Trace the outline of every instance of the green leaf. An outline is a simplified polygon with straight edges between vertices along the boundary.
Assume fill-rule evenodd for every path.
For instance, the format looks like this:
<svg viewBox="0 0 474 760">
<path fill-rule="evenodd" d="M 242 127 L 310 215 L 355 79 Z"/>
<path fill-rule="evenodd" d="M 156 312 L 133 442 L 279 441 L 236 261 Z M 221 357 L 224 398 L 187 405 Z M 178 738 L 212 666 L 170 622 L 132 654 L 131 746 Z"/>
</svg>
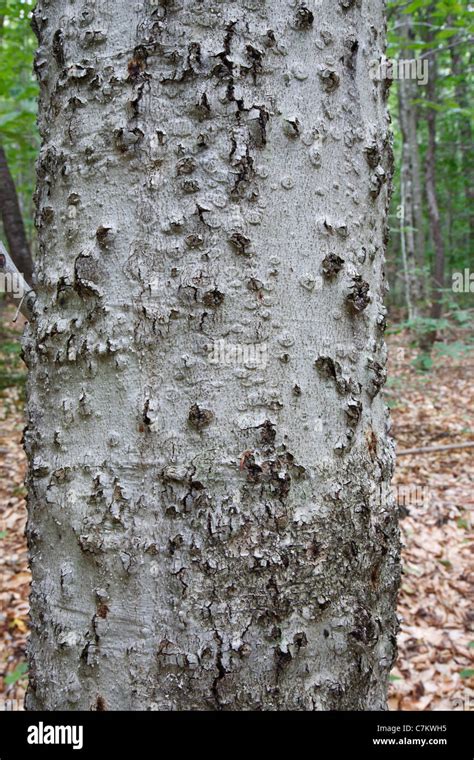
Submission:
<svg viewBox="0 0 474 760">
<path fill-rule="evenodd" d="M 405 7 L 402 12 L 405 14 L 411 14 L 420 9 L 421 8 L 425 7 L 427 3 L 427 0 L 412 0 L 414 1 L 410 3 Z"/>
<path fill-rule="evenodd" d="M 474 669 L 471 669 L 468 668 L 461 670 L 459 674 L 461 678 L 466 678 L 464 679 L 472 678 L 474 675 Z"/>
<path fill-rule="evenodd" d="M 5 685 L 11 685 L 19 681 L 23 677 L 24 677 L 28 670 L 28 665 L 25 663 L 19 663 L 16 667 L 12 672 L 6 675 L 4 679 Z"/>
</svg>

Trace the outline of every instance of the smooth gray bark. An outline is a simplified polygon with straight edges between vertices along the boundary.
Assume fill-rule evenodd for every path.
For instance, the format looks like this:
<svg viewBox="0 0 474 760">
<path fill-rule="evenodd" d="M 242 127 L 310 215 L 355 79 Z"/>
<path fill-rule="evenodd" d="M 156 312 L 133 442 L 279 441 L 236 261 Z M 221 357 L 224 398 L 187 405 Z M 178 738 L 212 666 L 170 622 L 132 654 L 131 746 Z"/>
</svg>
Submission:
<svg viewBox="0 0 474 760">
<path fill-rule="evenodd" d="M 40 125 L 43 143 L 38 176 L 39 257 L 37 315 L 24 343 L 30 370 L 26 448 L 29 459 L 29 542 L 33 574 L 29 709 L 365 710 L 383 708 L 395 647 L 399 550 L 396 508 L 386 489 L 394 463 L 388 416 L 380 391 L 385 379 L 384 241 L 391 169 L 391 147 L 382 83 L 371 81 L 368 64 L 384 50 L 384 3 L 380 0 L 328 2 L 312 7 L 284 0 L 134 3 L 40 1 L 35 16 L 39 39 L 37 66 L 41 87 Z"/>
</svg>

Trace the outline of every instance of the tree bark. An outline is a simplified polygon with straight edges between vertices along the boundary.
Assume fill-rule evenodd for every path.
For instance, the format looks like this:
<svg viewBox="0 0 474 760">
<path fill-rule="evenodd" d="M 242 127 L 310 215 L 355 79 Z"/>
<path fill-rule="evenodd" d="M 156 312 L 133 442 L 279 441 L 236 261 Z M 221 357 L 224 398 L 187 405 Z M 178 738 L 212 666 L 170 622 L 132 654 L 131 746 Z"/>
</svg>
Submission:
<svg viewBox="0 0 474 760">
<path fill-rule="evenodd" d="M 443 307 L 443 297 L 445 266 L 445 256 L 436 185 L 436 110 L 428 105 L 426 111 L 426 117 L 428 133 L 428 139 L 425 163 L 425 171 L 427 202 L 430 225 L 430 229 L 434 252 L 434 260 L 432 273 L 431 304 L 430 318 L 435 319 L 440 319 Z M 436 103 L 437 97 L 436 85 L 437 79 L 437 66 L 436 53 L 433 49 L 425 53 L 429 62 L 428 73 L 427 98 L 430 103 Z M 420 345 L 423 350 L 429 351 L 435 342 L 438 330 L 434 329 L 423 336 Z M 433 43 L 433 34 L 430 28 L 426 36 L 428 43 Z"/>
<path fill-rule="evenodd" d="M 457 79 L 455 86 L 456 100 L 458 104 L 466 112 L 459 118 L 459 135 L 461 143 L 460 150 L 466 206 L 466 212 L 468 216 L 468 233 L 466 245 L 469 254 L 473 249 L 474 241 L 474 179 L 472 127 L 469 112 L 469 97 L 461 53 L 455 44 L 451 49 L 452 73 Z M 470 63 L 473 57 L 470 56 Z"/>
<path fill-rule="evenodd" d="M 383 53 L 385 20 L 383 0 L 324 4 L 316 20 L 308 6 L 281 0 L 196 3 L 189 0 L 134 4 L 126 0 L 65 3 L 41 0 L 34 15 L 40 43 L 36 65 L 41 85 L 40 124 L 42 139 L 37 198 L 40 247 L 36 317 L 24 340 L 30 370 L 25 445 L 29 460 L 29 542 L 32 571 L 29 709 L 384 710 L 388 676 L 394 658 L 399 554 L 396 504 L 386 494 L 394 460 L 387 410 L 379 392 L 385 380 L 384 246 L 391 171 L 391 149 L 383 85 L 370 79 L 369 62 Z"/>
<path fill-rule="evenodd" d="M 6 156 L 3 148 L 0 144 L 0 201 L 1 217 L 11 256 L 17 268 L 22 274 L 25 280 L 31 285 L 33 273 L 33 263 L 24 225 L 15 185 L 9 169 Z"/>
<path fill-rule="evenodd" d="M 408 78 L 401 78 L 398 83 L 399 122 L 402 139 L 402 158 L 401 173 L 403 181 L 406 255 L 409 274 L 410 300 L 416 311 L 425 293 L 424 273 L 425 263 L 425 250 L 423 212 L 418 141 L 418 121 L 417 108 L 415 104 L 417 83 Z M 412 38 L 412 27 L 410 15 L 400 14 L 397 26 L 401 38 L 404 42 L 399 56 L 403 60 L 413 58 L 413 51 L 410 46 Z"/>
</svg>

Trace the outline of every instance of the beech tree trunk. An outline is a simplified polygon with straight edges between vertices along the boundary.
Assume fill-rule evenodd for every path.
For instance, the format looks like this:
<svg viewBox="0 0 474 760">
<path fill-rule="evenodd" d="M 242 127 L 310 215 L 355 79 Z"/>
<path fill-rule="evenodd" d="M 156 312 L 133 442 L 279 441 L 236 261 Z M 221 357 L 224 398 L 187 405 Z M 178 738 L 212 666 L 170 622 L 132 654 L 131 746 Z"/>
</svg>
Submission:
<svg viewBox="0 0 474 760">
<path fill-rule="evenodd" d="M 388 415 L 381 391 L 385 378 L 384 244 L 391 169 L 391 151 L 383 83 L 371 80 L 368 65 L 383 54 L 385 21 L 383 0 L 325 2 L 318 7 L 280 0 L 128 2 L 40 0 L 34 16 L 40 44 L 36 65 L 41 86 L 40 125 L 42 137 L 37 199 L 40 248 L 36 313 L 24 342 L 30 371 L 25 446 L 29 459 L 29 543 L 33 577 L 28 709 L 383 710 L 395 648 L 399 550 L 396 506 L 387 488 L 394 462 Z"/>
</svg>

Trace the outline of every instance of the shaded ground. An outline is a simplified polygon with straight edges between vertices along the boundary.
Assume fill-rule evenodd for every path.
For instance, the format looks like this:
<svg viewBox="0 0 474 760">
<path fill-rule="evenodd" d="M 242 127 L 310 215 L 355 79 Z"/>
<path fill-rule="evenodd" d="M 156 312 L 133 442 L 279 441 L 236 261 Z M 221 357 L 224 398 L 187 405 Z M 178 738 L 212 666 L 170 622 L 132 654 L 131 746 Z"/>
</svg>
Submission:
<svg viewBox="0 0 474 760">
<path fill-rule="evenodd" d="M 399 603 L 401 626 L 398 662 L 392 674 L 389 707 L 394 710 L 474 709 L 474 682 L 472 666 L 472 606 L 468 603 L 474 577 L 472 533 L 472 510 L 474 503 L 474 449 L 452 450 L 400 456 L 395 479 L 399 503 L 405 516 L 402 520 L 404 574 Z M 4 315 L 0 322 L 0 660 L 0 699 L 17 700 L 21 706 L 26 685 L 25 648 L 28 630 L 28 596 L 29 581 L 24 534 L 25 519 L 24 456 L 21 444 L 24 370 L 15 336 L 21 326 L 9 327 Z M 461 342 L 450 343 L 449 353 L 436 355 L 434 366 L 428 374 L 419 374 L 412 365 L 416 352 L 406 348 L 408 336 L 401 334 L 391 339 L 390 380 L 387 389 L 387 397 L 392 408 L 393 430 L 399 450 L 474 441 L 474 384 L 472 380 L 474 351 L 467 352 Z"/>
</svg>

